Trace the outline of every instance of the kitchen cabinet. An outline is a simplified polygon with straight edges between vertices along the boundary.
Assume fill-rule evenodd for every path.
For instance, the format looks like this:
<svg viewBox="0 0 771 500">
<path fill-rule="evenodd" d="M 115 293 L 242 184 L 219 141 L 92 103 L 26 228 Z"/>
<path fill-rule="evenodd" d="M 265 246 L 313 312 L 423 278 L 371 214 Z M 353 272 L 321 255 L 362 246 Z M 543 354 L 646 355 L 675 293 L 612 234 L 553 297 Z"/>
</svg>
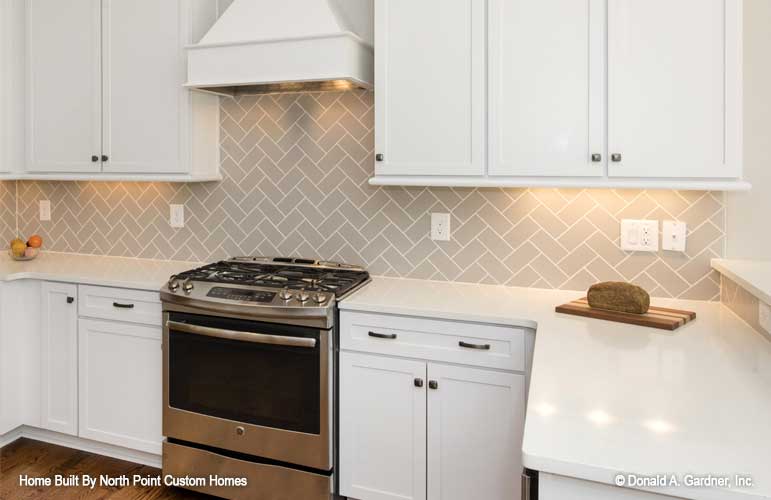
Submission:
<svg viewBox="0 0 771 500">
<path fill-rule="evenodd" d="M 377 39 L 376 152 L 384 154 L 376 164 L 372 185 L 479 187 L 557 187 L 746 190 L 751 186 L 742 179 L 742 2 L 719 0 L 655 0 L 650 2 L 591 0 L 488 0 L 466 8 L 466 14 L 453 22 L 452 9 L 446 16 L 443 9 L 383 0 L 375 12 Z M 486 41 L 482 82 L 487 88 L 481 135 L 486 150 L 472 168 L 458 168 L 457 158 L 465 157 L 467 132 L 477 130 L 476 121 L 458 110 L 475 107 L 467 91 L 481 78 L 474 63 L 477 35 Z M 487 23 L 476 24 L 476 9 L 487 3 Z M 444 51 L 462 55 L 448 66 L 442 64 Z M 462 35 L 453 41 L 441 40 L 449 26 Z M 468 45 L 458 45 L 469 36 L 475 41 Z M 415 48 L 429 45 L 429 53 Z M 397 15 L 410 20 L 393 22 Z M 431 47 L 427 40 L 443 44 Z"/>
<path fill-rule="evenodd" d="M 489 131 L 489 174 L 495 176 L 600 177 L 604 175 L 605 141 L 604 137 L 605 41 L 602 35 L 605 28 L 604 0 L 577 2 L 573 0 L 490 0 L 489 47 Z"/>
<path fill-rule="evenodd" d="M 742 2 L 721 0 L 653 0 L 642 2 L 634 0 L 616 0 L 608 3 L 609 119 L 609 151 L 611 158 L 609 173 L 611 177 L 693 177 L 732 178 L 741 176 L 741 149 L 742 67 L 741 62 Z"/>
<path fill-rule="evenodd" d="M 162 375 L 161 332 L 160 327 L 80 318 L 79 325 L 78 363 L 79 367 L 79 436 L 102 442 L 160 455 L 162 438 L 161 423 L 161 385 Z"/>
<path fill-rule="evenodd" d="M 340 414 L 341 424 L 340 451 L 342 462 L 340 467 L 342 495 L 363 500 L 426 500 L 426 366 L 425 362 L 397 359 L 356 353 L 342 352 L 340 356 L 340 377 L 341 381 Z"/>
<path fill-rule="evenodd" d="M 78 368 L 77 351 L 78 343 L 77 286 L 72 284 L 48 282 L 43 282 L 42 286 L 41 319 L 41 383 L 40 392 L 41 428 L 77 436 L 78 428 Z"/>
<path fill-rule="evenodd" d="M 500 499 L 515 499 L 520 492 L 521 451 L 524 425 L 525 378 L 522 374 L 505 373 L 433 363 L 428 363 L 428 411 L 427 415 L 428 455 L 428 500 L 465 500 L 471 498 Z"/>
<path fill-rule="evenodd" d="M 375 86 L 375 129 L 376 175 L 482 175 L 484 171 L 485 87 L 485 49 L 486 1 L 474 0 L 375 0 Z"/>
<path fill-rule="evenodd" d="M 219 107 L 217 96 L 189 92 L 183 86 L 186 75 L 185 46 L 195 41 L 216 18 L 216 3 L 203 0 L 175 0 L 164 2 L 145 0 L 76 0 L 69 2 L 50 0 L 28 0 L 27 5 L 27 59 L 29 86 L 27 101 L 27 146 L 26 177 L 64 179 L 210 180 L 219 178 Z"/>
<path fill-rule="evenodd" d="M 28 27 L 28 99 L 27 170 L 31 172 L 99 172 L 101 168 L 101 102 L 102 98 L 101 77 L 100 26 L 101 8 L 99 0 L 76 0 L 69 2 L 54 0 L 28 0 L 27 5 Z M 98 160 L 92 161 L 94 155 Z"/>
<path fill-rule="evenodd" d="M 340 396 L 340 486 L 342 495 L 358 500 L 426 499 L 431 500 L 463 500 L 474 497 L 494 499 L 517 498 L 520 492 L 521 452 L 529 368 L 531 364 L 534 332 L 490 325 L 343 310 L 341 314 Z M 509 339 L 505 338 L 503 330 L 508 330 Z"/>
<path fill-rule="evenodd" d="M 0 76 L 0 144 L 0 173 L 9 173 L 21 167 L 23 163 L 23 136 L 24 106 L 24 64 L 23 51 L 24 37 L 24 12 L 23 3 L 19 0 L 0 0 Z"/>
</svg>

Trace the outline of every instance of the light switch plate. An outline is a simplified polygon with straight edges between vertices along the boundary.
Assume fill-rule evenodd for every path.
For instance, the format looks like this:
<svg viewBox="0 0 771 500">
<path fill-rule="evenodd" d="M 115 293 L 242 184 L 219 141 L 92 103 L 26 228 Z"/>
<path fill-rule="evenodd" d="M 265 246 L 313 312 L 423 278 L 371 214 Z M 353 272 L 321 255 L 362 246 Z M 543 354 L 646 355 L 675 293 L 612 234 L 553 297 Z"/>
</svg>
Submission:
<svg viewBox="0 0 771 500">
<path fill-rule="evenodd" d="M 659 249 L 659 234 L 658 221 L 654 220 L 621 220 L 621 232 L 620 239 L 621 249 L 626 251 L 657 252 Z"/>
<path fill-rule="evenodd" d="M 431 213 L 431 239 L 435 241 L 449 241 L 451 232 L 450 223 L 450 214 L 442 213 Z"/>
<path fill-rule="evenodd" d="M 184 205 L 174 204 L 170 204 L 170 224 L 172 228 L 183 228 L 185 224 L 184 211 Z"/>
<path fill-rule="evenodd" d="M 674 221 L 663 221 L 662 249 L 666 250 L 680 252 L 686 252 L 687 225 L 686 222 Z"/>
<path fill-rule="evenodd" d="M 759 304 L 759 324 L 766 332 L 771 334 L 771 306 L 761 301 Z"/>
<path fill-rule="evenodd" d="M 51 221 L 51 205 L 49 200 L 40 200 L 39 205 L 39 217 L 40 221 Z"/>
</svg>

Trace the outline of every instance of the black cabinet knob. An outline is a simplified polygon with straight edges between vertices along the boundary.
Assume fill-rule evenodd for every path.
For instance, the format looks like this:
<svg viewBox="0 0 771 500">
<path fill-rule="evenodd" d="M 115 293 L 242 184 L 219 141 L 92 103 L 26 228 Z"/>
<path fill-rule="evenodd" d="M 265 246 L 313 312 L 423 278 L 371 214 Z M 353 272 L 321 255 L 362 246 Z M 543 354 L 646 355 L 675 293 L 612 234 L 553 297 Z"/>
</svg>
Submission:
<svg viewBox="0 0 771 500">
<path fill-rule="evenodd" d="M 592 154 L 591 157 L 592 162 L 593 162 L 597 163 L 602 161 L 602 155 L 600 154 L 594 153 L 596 154 Z"/>
<path fill-rule="evenodd" d="M 101 160 L 103 162 L 107 162 L 109 159 L 110 158 L 106 155 L 102 155 Z"/>
<path fill-rule="evenodd" d="M 382 154 L 376 154 L 375 158 L 377 162 L 383 162 L 384 160 L 384 155 Z"/>
<path fill-rule="evenodd" d="M 68 295 L 67 299 L 66 299 L 68 304 L 70 304 L 74 303 L 74 297 L 69 297 Z"/>
<path fill-rule="evenodd" d="M 437 390 L 438 388 L 438 383 L 439 382 L 431 380 L 433 381 L 429 381 L 429 388 L 433 390 Z"/>
<path fill-rule="evenodd" d="M 424 386 L 424 382 L 423 379 L 419 378 L 415 378 L 414 381 L 415 388 L 416 387 L 421 388 Z"/>
<path fill-rule="evenodd" d="M 99 160 L 99 156 L 95 155 L 94 154 L 91 158 L 91 161 L 94 162 L 98 162 Z"/>
</svg>

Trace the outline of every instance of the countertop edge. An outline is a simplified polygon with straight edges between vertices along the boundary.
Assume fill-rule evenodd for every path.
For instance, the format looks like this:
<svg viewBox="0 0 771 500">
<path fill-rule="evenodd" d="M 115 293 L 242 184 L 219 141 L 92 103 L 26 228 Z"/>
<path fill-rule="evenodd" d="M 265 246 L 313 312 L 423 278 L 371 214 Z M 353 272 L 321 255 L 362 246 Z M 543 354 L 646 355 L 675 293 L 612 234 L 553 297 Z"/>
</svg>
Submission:
<svg viewBox="0 0 771 500">
<path fill-rule="evenodd" d="M 758 299 L 768 304 L 771 304 L 771 293 L 764 290 L 759 286 L 752 276 L 747 276 L 746 273 L 738 272 L 733 265 L 734 262 L 741 262 L 748 263 L 751 261 L 733 261 L 730 259 L 711 259 L 711 266 L 712 268 L 741 286 Z M 771 265 L 769 261 L 766 265 Z"/>
<path fill-rule="evenodd" d="M 718 488 L 649 488 L 645 487 L 635 488 L 618 486 L 614 480 L 617 475 L 631 475 L 643 476 L 647 473 L 608 469 L 604 467 L 535 456 L 522 449 L 523 466 L 528 469 L 576 480 L 592 482 L 616 488 L 622 488 L 627 490 L 645 492 L 668 497 L 680 498 L 688 500 L 767 500 L 771 497 L 746 491 Z M 662 474 L 664 472 L 656 472 L 649 475 Z"/>
<path fill-rule="evenodd" d="M 391 306 L 376 304 L 359 303 L 355 304 L 346 303 L 346 298 L 339 303 L 339 310 L 346 311 L 420 317 L 441 320 L 457 321 L 473 323 L 477 323 L 515 327 L 537 330 L 539 325 L 537 321 L 521 318 L 514 318 L 505 316 L 473 315 L 456 313 L 440 310 L 413 308 L 402 306 Z"/>
</svg>

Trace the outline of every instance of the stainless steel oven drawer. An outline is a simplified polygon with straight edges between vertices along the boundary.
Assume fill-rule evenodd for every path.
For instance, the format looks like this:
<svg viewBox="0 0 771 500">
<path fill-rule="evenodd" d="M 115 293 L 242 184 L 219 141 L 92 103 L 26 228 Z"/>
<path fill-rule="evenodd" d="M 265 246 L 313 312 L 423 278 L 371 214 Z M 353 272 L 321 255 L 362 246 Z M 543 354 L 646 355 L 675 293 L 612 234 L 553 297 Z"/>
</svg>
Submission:
<svg viewBox="0 0 771 500">
<path fill-rule="evenodd" d="M 178 477 L 204 477 L 208 479 L 209 475 L 218 475 L 222 477 L 242 477 L 247 479 L 247 487 L 228 487 L 206 486 L 188 488 L 196 491 L 233 500 L 330 500 L 332 488 L 332 476 L 320 475 L 278 466 L 249 462 L 221 455 L 208 451 L 164 441 L 163 446 L 163 474 Z"/>
</svg>

